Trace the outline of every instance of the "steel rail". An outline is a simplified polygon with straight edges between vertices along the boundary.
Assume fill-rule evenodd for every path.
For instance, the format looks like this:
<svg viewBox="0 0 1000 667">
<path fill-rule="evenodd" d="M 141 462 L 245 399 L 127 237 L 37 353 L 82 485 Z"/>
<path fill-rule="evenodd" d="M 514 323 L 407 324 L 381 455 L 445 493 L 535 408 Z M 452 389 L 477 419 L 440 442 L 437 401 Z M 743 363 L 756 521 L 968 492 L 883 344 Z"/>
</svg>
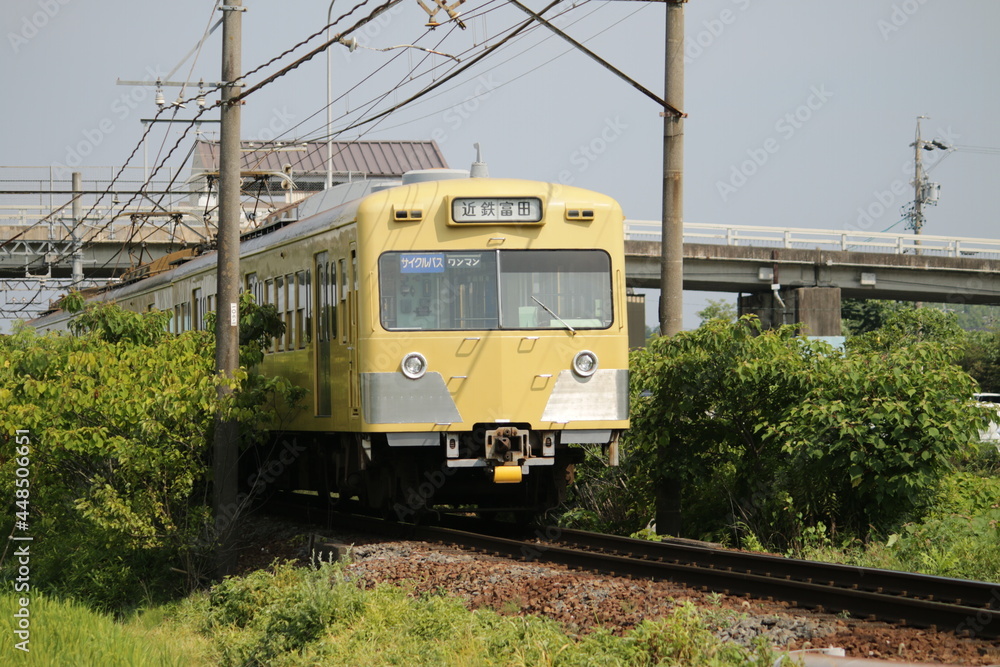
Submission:
<svg viewBox="0 0 1000 667">
<path fill-rule="evenodd" d="M 781 601 L 827 613 L 847 612 L 856 617 L 920 627 L 972 633 L 980 637 L 1000 638 L 1000 585 L 865 568 L 828 564 L 673 542 L 661 543 L 555 528 L 537 530 L 555 536 L 547 543 L 450 528 L 396 523 L 364 517 L 335 515 L 336 523 L 359 530 L 371 530 L 398 538 L 428 541 L 464 547 L 509 558 L 555 564 L 612 575 L 668 581 L 704 590 Z"/>
<path fill-rule="evenodd" d="M 757 574 L 790 578 L 809 583 L 816 582 L 841 587 L 902 596 L 917 596 L 928 600 L 970 606 L 1000 608 L 1000 584 L 881 569 L 788 558 L 766 554 L 743 552 L 669 540 L 659 542 L 567 529 L 548 529 L 559 532 L 559 541 L 590 549 L 603 549 L 609 552 L 628 553 L 640 558 L 664 558 L 692 564 L 709 560 L 717 567 L 750 570 Z"/>
</svg>

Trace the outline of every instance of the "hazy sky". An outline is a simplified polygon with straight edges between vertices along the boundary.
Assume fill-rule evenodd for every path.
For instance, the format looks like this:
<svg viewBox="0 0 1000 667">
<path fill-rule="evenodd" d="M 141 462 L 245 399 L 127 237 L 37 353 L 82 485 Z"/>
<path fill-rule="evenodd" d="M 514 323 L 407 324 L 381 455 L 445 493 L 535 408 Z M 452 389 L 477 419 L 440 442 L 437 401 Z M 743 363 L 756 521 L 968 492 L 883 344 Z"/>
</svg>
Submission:
<svg viewBox="0 0 1000 667">
<path fill-rule="evenodd" d="M 925 114 L 924 136 L 963 146 L 1000 147 L 1000 92 L 996 74 L 1000 60 L 1000 4 L 994 0 L 871 0 L 772 2 L 760 0 L 693 0 L 686 5 L 686 72 L 685 219 L 696 222 L 882 231 L 901 220 L 900 208 L 911 198 L 912 148 L 916 116 Z M 630 219 L 652 220 L 660 218 L 662 121 L 655 103 L 546 30 L 535 27 L 410 107 L 337 138 L 437 140 L 451 166 L 467 168 L 480 141 L 492 175 L 567 182 L 616 196 Z M 2 165 L 121 165 L 143 133 L 139 119 L 154 115 L 153 90 L 115 85 L 115 81 L 153 78 L 171 72 L 221 14 L 209 0 L 156 3 L 119 0 L 8 0 L 1 6 L 0 89 L 4 89 Z M 664 7 L 656 3 L 594 0 L 556 5 L 546 16 L 562 13 L 558 25 L 658 95 L 663 91 Z M 374 51 L 333 47 L 334 97 L 354 88 L 334 105 L 335 130 L 363 117 L 373 100 L 378 111 L 405 99 L 455 65 L 454 61 L 414 50 Z M 1000 155 L 957 151 L 929 154 L 931 179 L 941 184 L 940 205 L 927 211 L 926 234 L 997 238 L 997 209 L 990 202 L 1000 177 Z M 356 35 L 361 45 L 376 48 L 413 43 L 469 59 L 523 19 L 523 13 L 501 1 L 468 0 L 460 9 L 469 26 L 464 31 L 447 24 L 428 32 L 426 14 L 414 0 L 407 0 Z M 242 125 L 244 138 L 313 138 L 325 135 L 326 59 L 321 55 L 247 98 Z M 243 71 L 257 67 L 324 26 L 329 3 L 298 0 L 266 3 L 245 0 Z M 171 79 L 219 80 L 221 28 L 207 40 L 194 65 L 189 58 Z M 179 126 L 160 125 L 150 136 L 149 160 L 179 137 Z M 687 292 L 685 326 L 695 326 L 707 295 Z M 247 80 L 250 85 L 319 44 L 317 39 Z M 341 23 L 343 30 L 379 3 L 374 0 Z M 333 16 L 346 12 L 355 0 L 336 0 Z M 190 117 L 191 105 L 176 117 Z M 141 149 L 132 164 L 142 165 Z"/>
</svg>

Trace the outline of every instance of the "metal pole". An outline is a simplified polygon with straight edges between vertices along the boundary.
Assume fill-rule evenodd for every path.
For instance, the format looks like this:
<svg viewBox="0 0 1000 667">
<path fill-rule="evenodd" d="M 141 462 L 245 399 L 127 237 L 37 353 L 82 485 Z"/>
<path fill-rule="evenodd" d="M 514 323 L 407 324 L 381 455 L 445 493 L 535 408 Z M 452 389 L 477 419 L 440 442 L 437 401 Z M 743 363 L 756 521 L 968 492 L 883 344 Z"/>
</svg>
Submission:
<svg viewBox="0 0 1000 667">
<path fill-rule="evenodd" d="M 682 330 L 683 322 L 683 116 L 665 109 L 663 113 L 663 196 L 661 250 L 661 295 L 659 309 L 661 335 L 670 336 Z M 688 0 L 669 0 L 666 4 L 666 50 L 664 99 L 674 109 L 684 109 L 684 5 Z"/>
<path fill-rule="evenodd" d="M 222 65 L 221 136 L 220 142 L 219 211 L 217 272 L 216 371 L 221 377 L 232 378 L 238 366 L 239 327 L 238 320 L 240 196 L 241 183 L 240 102 L 236 99 L 240 93 L 242 0 L 229 0 L 222 8 L 224 12 Z M 216 573 L 219 577 L 233 574 L 236 563 L 236 552 L 232 545 L 237 506 L 236 502 L 238 429 L 236 422 L 217 415 L 215 425 L 215 439 L 213 451 L 213 505 L 217 538 Z M 232 393 L 228 388 L 220 387 L 219 396 L 223 398 Z"/>
<path fill-rule="evenodd" d="M 327 90 L 326 123 L 326 131 L 327 135 L 326 146 L 327 150 L 326 171 L 326 182 L 325 187 L 328 189 L 332 187 L 332 121 L 332 66 L 331 62 L 332 54 L 332 49 L 327 46 L 327 74 L 326 78 Z M 331 0 L 328 8 L 327 27 L 326 35 L 328 43 L 330 40 L 330 26 L 332 14 L 332 8 L 335 0 Z"/>
<path fill-rule="evenodd" d="M 76 289 L 80 289 L 83 278 L 83 256 L 81 244 L 81 231 L 83 223 L 82 202 L 82 176 L 80 172 L 72 172 L 72 188 L 74 195 L 72 206 L 73 225 L 71 235 L 73 250 L 71 279 Z"/>
<path fill-rule="evenodd" d="M 924 179 L 922 163 L 922 153 L 923 143 L 921 135 L 921 120 L 926 116 L 917 116 L 917 122 L 916 135 L 914 144 L 915 152 L 914 200 L 913 225 L 914 232 L 917 237 L 921 234 L 924 221 L 922 210 L 922 188 Z M 920 243 L 919 238 L 915 240 L 916 254 L 921 254 Z"/>
</svg>

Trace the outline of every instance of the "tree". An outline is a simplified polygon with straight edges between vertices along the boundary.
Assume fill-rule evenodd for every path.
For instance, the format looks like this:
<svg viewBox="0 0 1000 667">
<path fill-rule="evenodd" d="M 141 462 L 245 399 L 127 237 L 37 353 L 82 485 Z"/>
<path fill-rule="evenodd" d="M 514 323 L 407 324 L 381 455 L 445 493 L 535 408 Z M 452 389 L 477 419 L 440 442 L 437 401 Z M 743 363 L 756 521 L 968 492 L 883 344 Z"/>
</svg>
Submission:
<svg viewBox="0 0 1000 667">
<path fill-rule="evenodd" d="M 696 314 L 701 318 L 701 326 L 715 319 L 720 319 L 729 322 L 735 321 L 738 315 L 735 303 L 722 299 L 716 300 L 710 299 L 707 306 Z"/>
<path fill-rule="evenodd" d="M 874 331 L 882 327 L 890 316 L 901 311 L 914 309 L 914 305 L 910 303 L 884 300 L 864 299 L 843 299 L 841 305 L 842 326 L 845 332 L 850 335 L 858 335 Z"/>
<path fill-rule="evenodd" d="M 820 381 L 768 431 L 768 436 L 788 457 L 784 487 L 793 506 L 808 526 L 820 522 L 848 529 L 844 532 L 865 538 L 893 527 L 927 502 L 944 473 L 978 440 L 978 430 L 986 426 L 984 414 L 969 405 L 975 382 L 952 362 L 953 353 L 939 342 L 921 341 L 885 350 L 855 350 L 842 357 L 827 357 L 819 361 Z"/>
<path fill-rule="evenodd" d="M 15 434 L 25 430 L 30 438 L 30 531 L 34 537 L 48 546 L 32 559 L 32 585 L 65 594 L 74 593 L 106 609 L 139 603 L 144 597 L 192 587 L 202 576 L 202 555 L 210 549 L 208 494 L 208 450 L 215 411 L 222 408 L 242 421 L 246 433 L 257 433 L 274 424 L 273 396 L 293 397 L 280 382 L 257 378 L 243 369 L 237 374 L 233 401 L 220 406 L 212 352 L 214 345 L 211 331 L 191 331 L 175 336 L 165 332 L 170 313 L 133 313 L 105 303 L 84 308 L 70 325 L 74 335 L 57 334 L 41 335 L 26 326 L 0 341 L 0 490 L 10 499 L 15 494 Z M 65 306 L 82 307 L 82 300 L 73 296 Z M 246 317 L 257 317 L 251 304 L 244 304 Z"/>
<path fill-rule="evenodd" d="M 685 533 L 691 534 L 702 528 L 719 531 L 736 522 L 758 524 L 765 513 L 780 451 L 766 441 L 764 427 L 798 401 L 810 376 L 804 370 L 819 344 L 796 338 L 793 326 L 763 332 L 758 319 L 748 316 L 735 323 L 716 318 L 696 330 L 654 340 L 647 349 L 633 353 L 631 369 L 632 423 L 622 448 L 635 449 L 640 459 L 646 461 L 646 477 L 651 488 L 664 484 L 681 485 Z"/>
<path fill-rule="evenodd" d="M 974 331 L 967 334 L 963 355 L 958 362 L 964 370 L 976 379 L 982 392 L 995 393 L 1000 393 L 1000 329 L 991 331 Z"/>
<path fill-rule="evenodd" d="M 962 349 L 951 318 L 942 312 L 923 309 L 894 315 L 882 329 L 856 338 L 843 354 L 825 344 L 796 337 L 793 326 L 764 332 L 755 318 L 747 317 L 734 324 L 715 319 L 697 330 L 654 340 L 647 349 L 633 353 L 631 371 L 632 426 L 623 443 L 623 454 L 639 461 L 631 487 L 644 490 L 638 503 L 647 513 L 657 486 L 679 484 L 684 504 L 683 533 L 694 537 L 752 533 L 771 547 L 783 548 L 798 541 L 804 528 L 819 524 L 862 538 L 887 528 L 919 509 L 953 461 L 964 453 L 986 423 L 986 414 L 969 406 L 975 382 L 953 363 Z M 633 532 L 642 520 L 624 512 L 634 522 L 625 529 Z"/>
</svg>

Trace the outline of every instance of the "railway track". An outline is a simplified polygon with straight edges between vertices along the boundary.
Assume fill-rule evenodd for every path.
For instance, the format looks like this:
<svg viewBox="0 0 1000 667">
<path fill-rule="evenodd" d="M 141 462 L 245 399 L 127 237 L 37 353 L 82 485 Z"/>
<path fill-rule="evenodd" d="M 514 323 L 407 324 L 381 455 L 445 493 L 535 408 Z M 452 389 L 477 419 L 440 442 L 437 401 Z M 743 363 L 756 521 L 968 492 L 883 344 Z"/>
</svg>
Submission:
<svg viewBox="0 0 1000 667">
<path fill-rule="evenodd" d="M 529 537 L 501 524 L 486 528 L 479 522 L 459 528 L 395 523 L 361 516 L 335 514 L 332 519 L 334 525 L 360 531 L 369 531 L 397 538 L 442 543 L 515 559 L 549 563 L 611 575 L 666 580 L 705 590 L 777 601 L 830 613 L 849 612 L 853 617 L 991 638 L 1000 637 L 1000 585 L 917 574 L 798 560 L 763 554 L 738 552 L 682 541 L 654 542 L 552 527 L 538 529 Z"/>
</svg>

